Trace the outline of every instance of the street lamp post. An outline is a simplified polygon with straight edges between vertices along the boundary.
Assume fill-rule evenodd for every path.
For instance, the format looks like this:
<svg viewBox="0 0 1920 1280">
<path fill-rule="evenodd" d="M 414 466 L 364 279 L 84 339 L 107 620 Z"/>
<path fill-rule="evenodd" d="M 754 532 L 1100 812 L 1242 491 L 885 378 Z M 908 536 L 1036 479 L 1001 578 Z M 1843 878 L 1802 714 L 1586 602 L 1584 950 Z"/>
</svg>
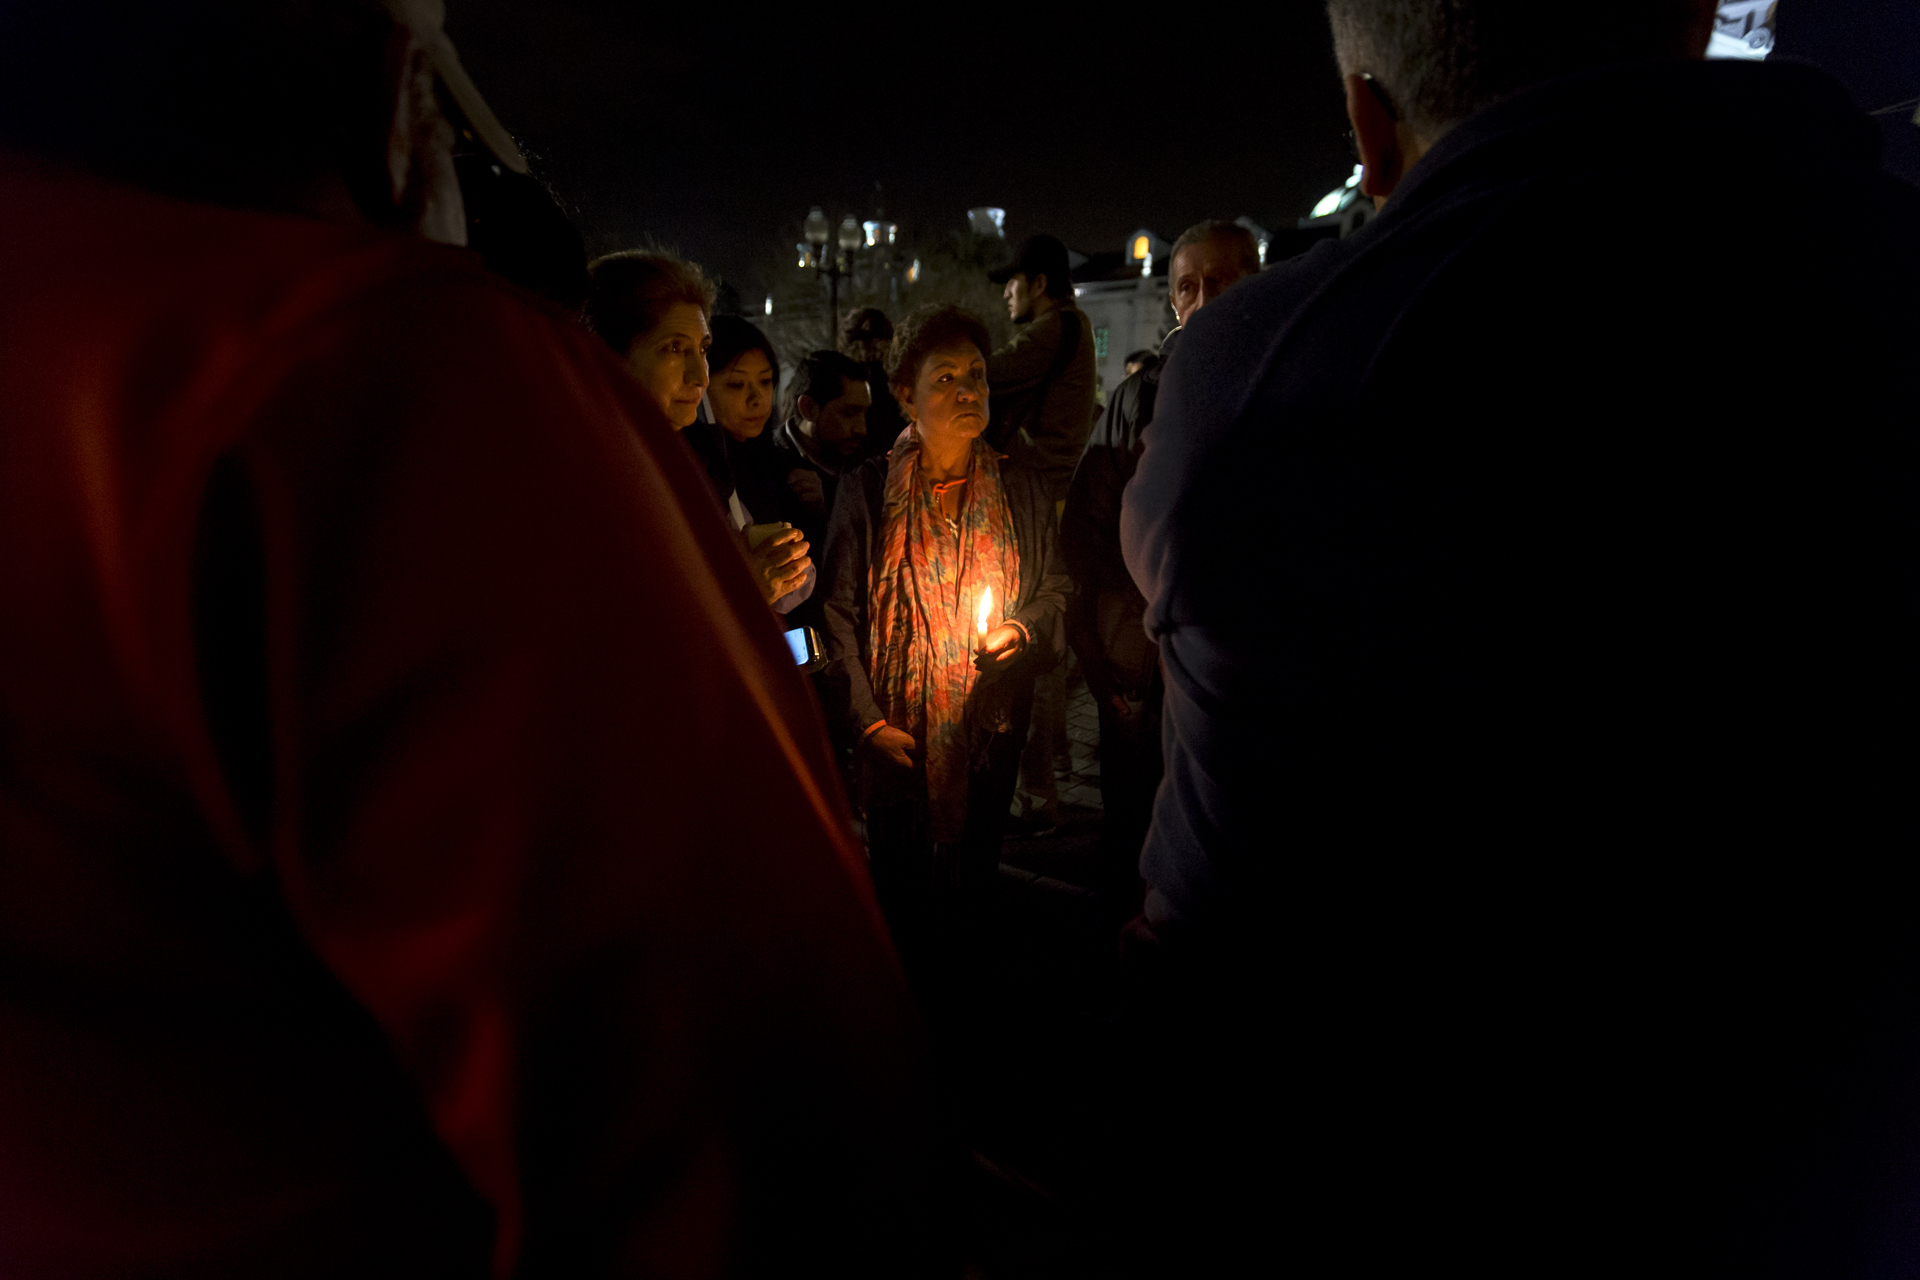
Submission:
<svg viewBox="0 0 1920 1280">
<path fill-rule="evenodd" d="M 852 276 L 852 253 L 863 243 L 864 233 L 860 223 L 851 215 L 846 216 L 839 225 L 837 236 L 838 253 L 824 253 L 829 238 L 830 224 L 822 209 L 815 205 L 805 219 L 803 230 L 807 243 L 812 246 L 815 270 L 828 278 L 830 287 L 830 316 L 828 340 L 831 345 L 837 335 L 839 320 L 838 293 L 841 279 Z"/>
</svg>

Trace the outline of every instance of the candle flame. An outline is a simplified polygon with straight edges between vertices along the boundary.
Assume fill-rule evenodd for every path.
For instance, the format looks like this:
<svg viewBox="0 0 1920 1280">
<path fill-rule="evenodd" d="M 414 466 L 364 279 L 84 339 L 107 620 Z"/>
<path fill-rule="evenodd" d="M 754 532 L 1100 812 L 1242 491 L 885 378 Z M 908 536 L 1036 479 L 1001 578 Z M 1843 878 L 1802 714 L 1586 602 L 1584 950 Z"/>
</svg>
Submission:
<svg viewBox="0 0 1920 1280">
<path fill-rule="evenodd" d="M 988 629 L 988 620 L 992 604 L 992 590 L 990 586 L 984 589 L 980 598 L 977 614 L 977 630 L 981 637 L 985 635 Z"/>
</svg>

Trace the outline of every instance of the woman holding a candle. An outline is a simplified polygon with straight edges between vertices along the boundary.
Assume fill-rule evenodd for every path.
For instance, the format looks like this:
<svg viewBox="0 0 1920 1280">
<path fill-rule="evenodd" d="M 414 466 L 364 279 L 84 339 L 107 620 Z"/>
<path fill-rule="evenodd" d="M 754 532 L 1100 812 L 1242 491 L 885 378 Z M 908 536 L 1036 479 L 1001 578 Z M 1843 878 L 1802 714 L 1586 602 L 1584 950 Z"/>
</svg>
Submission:
<svg viewBox="0 0 1920 1280">
<path fill-rule="evenodd" d="M 1030 713 L 1034 678 L 1061 659 L 1066 578 L 1056 550 L 1053 507 L 1040 477 L 1011 468 L 980 438 L 988 422 L 987 333 L 979 321 L 956 306 L 916 310 L 898 326 L 887 363 L 890 386 L 910 424 L 887 455 L 869 460 L 840 483 L 826 541 L 828 713 L 858 746 L 873 874 L 896 934 L 916 932 L 932 891 L 982 886 L 993 876 Z"/>
</svg>

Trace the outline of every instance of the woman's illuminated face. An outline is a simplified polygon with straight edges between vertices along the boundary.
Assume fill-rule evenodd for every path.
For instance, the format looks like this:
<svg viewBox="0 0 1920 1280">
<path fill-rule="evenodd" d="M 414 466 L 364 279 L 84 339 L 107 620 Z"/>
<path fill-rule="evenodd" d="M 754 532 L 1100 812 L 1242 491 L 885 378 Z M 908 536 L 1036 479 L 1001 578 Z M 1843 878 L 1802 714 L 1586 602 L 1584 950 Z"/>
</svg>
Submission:
<svg viewBox="0 0 1920 1280">
<path fill-rule="evenodd" d="M 646 393 L 661 406 L 675 430 L 683 430 L 694 422 L 709 379 L 705 353 L 712 342 L 705 314 L 699 307 L 690 303 L 675 303 L 652 330 L 636 338 L 626 354 L 625 365 Z"/>
<path fill-rule="evenodd" d="M 750 349 L 737 357 L 724 369 L 715 374 L 708 394 L 715 422 L 735 440 L 745 440 L 757 437 L 764 432 L 772 412 L 777 373 L 764 352 L 757 349 Z"/>
<path fill-rule="evenodd" d="M 969 342 L 956 347 L 934 351 L 922 360 L 909 393 L 901 399 L 901 408 L 915 419 L 922 431 L 931 436 L 954 436 L 970 440 L 984 432 L 988 422 L 988 389 L 985 355 Z"/>
</svg>

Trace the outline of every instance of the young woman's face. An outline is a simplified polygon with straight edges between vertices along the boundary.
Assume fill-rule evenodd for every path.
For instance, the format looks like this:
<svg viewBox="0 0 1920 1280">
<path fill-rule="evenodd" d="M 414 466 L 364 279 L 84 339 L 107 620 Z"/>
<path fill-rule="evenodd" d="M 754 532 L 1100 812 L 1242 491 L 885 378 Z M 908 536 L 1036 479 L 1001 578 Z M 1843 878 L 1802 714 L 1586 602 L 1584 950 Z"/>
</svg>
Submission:
<svg viewBox="0 0 1920 1280">
<path fill-rule="evenodd" d="M 951 435 L 966 439 L 978 438 L 988 423 L 988 388 L 985 356 L 970 343 L 958 347 L 933 352 L 922 360 L 909 396 L 902 403 L 902 409 L 912 415 L 924 433 L 935 436 Z"/>
<path fill-rule="evenodd" d="M 772 411 L 777 372 L 761 350 L 750 349 L 734 359 L 727 367 L 714 375 L 708 392 L 715 421 L 735 440 L 757 438 L 765 429 Z"/>
<path fill-rule="evenodd" d="M 661 406 L 675 430 L 682 430 L 694 423 L 708 380 L 706 352 L 711 340 L 705 315 L 699 307 L 689 303 L 675 303 L 653 330 L 636 338 L 629 349 L 624 363 L 645 392 Z"/>
</svg>

